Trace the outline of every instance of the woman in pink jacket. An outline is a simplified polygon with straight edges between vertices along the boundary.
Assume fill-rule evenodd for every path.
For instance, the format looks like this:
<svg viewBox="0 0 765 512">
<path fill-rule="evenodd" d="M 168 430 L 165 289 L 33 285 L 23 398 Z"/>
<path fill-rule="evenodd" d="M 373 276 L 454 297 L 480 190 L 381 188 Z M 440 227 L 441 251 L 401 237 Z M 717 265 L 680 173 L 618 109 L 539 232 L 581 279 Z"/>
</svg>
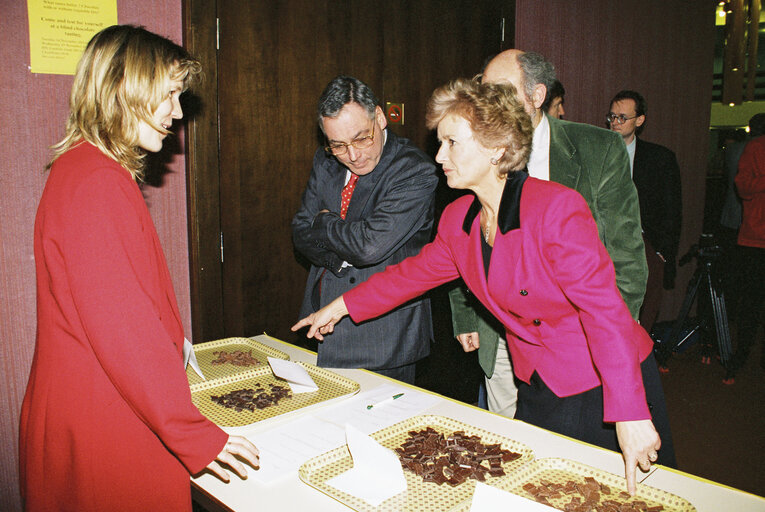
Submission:
<svg viewBox="0 0 765 512">
<path fill-rule="evenodd" d="M 520 382 L 516 419 L 614 450 L 621 448 L 629 492 L 635 493 L 636 466 L 646 470 L 659 459 L 662 442 L 651 418 L 658 413 L 665 446 L 660 455 L 674 465 L 664 402 L 649 336 L 632 318 L 617 289 L 613 264 L 598 237 L 596 225 L 583 198 L 576 192 L 560 185 L 531 178 L 523 171 L 530 151 L 533 130 L 529 118 L 511 86 L 458 80 L 435 91 L 428 106 L 427 125 L 437 129 L 441 145 L 436 160 L 442 165 L 449 187 L 473 191 L 450 204 L 442 214 L 436 239 L 418 254 L 373 276 L 323 309 L 297 323 L 292 330 L 310 326 L 307 336 L 322 339 L 347 313 L 355 323 L 372 318 L 435 287 L 461 277 L 471 292 L 506 326 L 508 345 L 516 375 Z"/>
<path fill-rule="evenodd" d="M 137 26 L 112 26 L 96 34 L 86 48 L 77 69 L 70 98 L 70 111 L 64 139 L 55 146 L 55 156 L 36 215 L 34 241 L 37 287 L 37 339 L 33 363 L 21 413 L 20 436 L 20 481 L 26 510 L 119 511 L 191 511 L 190 476 L 207 468 L 228 482 L 224 463 L 245 478 L 247 470 L 237 456 L 257 467 L 259 451 L 245 438 L 227 435 L 193 406 L 182 357 L 184 336 L 175 294 L 157 234 L 137 182 L 141 180 L 146 152 L 159 152 L 174 120 L 182 118 L 179 95 L 200 71 L 200 64 L 182 48 Z"/>
</svg>

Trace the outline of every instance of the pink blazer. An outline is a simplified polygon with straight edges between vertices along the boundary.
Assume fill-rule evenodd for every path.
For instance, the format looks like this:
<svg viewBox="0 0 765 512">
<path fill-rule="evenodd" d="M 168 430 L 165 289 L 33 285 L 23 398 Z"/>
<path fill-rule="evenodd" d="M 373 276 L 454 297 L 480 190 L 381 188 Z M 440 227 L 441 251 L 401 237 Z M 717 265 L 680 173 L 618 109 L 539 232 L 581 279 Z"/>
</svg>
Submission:
<svg viewBox="0 0 765 512">
<path fill-rule="evenodd" d="M 343 295 L 351 317 L 358 322 L 378 315 L 443 283 L 462 277 L 469 289 L 506 326 L 508 345 L 517 377 L 527 383 L 535 370 L 557 396 L 569 396 L 603 385 L 605 422 L 650 419 L 639 365 L 651 352 L 653 344 L 646 331 L 633 320 L 616 286 L 613 262 L 598 237 L 596 225 L 584 199 L 576 192 L 560 185 L 527 177 L 526 173 L 516 173 L 507 180 L 499 211 L 499 230 L 496 234 L 487 281 L 481 251 L 480 205 L 473 195 L 461 197 L 446 208 L 441 218 L 436 239 L 415 256 L 376 275 Z"/>
</svg>

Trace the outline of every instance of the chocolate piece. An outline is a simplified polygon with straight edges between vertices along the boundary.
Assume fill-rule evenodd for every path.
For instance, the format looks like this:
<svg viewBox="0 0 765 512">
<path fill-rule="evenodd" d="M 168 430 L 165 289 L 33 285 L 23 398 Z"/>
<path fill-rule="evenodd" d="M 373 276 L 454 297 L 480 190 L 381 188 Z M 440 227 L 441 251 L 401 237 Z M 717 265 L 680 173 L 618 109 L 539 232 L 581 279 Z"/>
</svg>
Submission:
<svg viewBox="0 0 765 512">
<path fill-rule="evenodd" d="M 256 389 L 248 388 L 235 390 L 220 396 L 211 396 L 212 401 L 224 407 L 233 409 L 238 412 L 245 410 L 253 412 L 257 409 L 262 409 L 271 406 L 277 405 L 281 399 L 292 397 L 290 390 L 284 386 L 269 384 L 270 388 L 270 392 L 266 392 L 264 387 L 259 387 Z"/>
<path fill-rule="evenodd" d="M 528 482 L 521 487 L 535 500 L 567 512 L 658 512 L 665 509 L 662 505 L 651 506 L 644 500 L 633 498 L 627 493 L 623 491 L 618 494 L 617 499 L 604 499 L 601 503 L 601 496 L 611 494 L 611 490 L 607 485 L 599 483 L 595 478 L 587 476 L 581 481 L 568 480 L 564 485 L 540 477 L 537 484 Z M 550 500 L 559 500 L 554 503 Z"/>
<path fill-rule="evenodd" d="M 469 436 L 463 431 L 457 431 L 445 436 L 430 427 L 417 431 L 409 431 L 408 436 L 400 446 L 395 449 L 403 468 L 422 477 L 424 481 L 430 481 L 440 484 L 447 483 L 452 486 L 459 486 L 470 478 L 484 482 L 487 476 L 501 476 L 505 474 L 502 463 L 516 460 L 523 455 L 503 449 L 500 444 L 483 445 L 479 436 Z"/>
<path fill-rule="evenodd" d="M 213 352 L 213 355 L 218 357 L 211 361 L 211 365 L 231 364 L 235 366 L 240 366 L 244 367 L 253 366 L 259 364 L 258 360 L 252 357 L 252 350 L 246 353 L 238 350 L 230 353 L 223 351 L 217 351 Z"/>
</svg>

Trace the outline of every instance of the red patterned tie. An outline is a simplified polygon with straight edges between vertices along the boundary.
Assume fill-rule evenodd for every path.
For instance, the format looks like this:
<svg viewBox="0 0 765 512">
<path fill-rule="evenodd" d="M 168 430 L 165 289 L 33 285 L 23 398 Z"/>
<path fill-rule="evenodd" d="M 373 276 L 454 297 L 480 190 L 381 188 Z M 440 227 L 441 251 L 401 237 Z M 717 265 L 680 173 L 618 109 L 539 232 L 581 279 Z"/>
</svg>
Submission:
<svg viewBox="0 0 765 512">
<path fill-rule="evenodd" d="M 344 187 L 342 191 L 341 198 L 341 203 L 340 214 L 341 218 L 345 219 L 350 201 L 354 189 L 358 180 L 358 175 L 351 173 L 348 183 Z"/>
</svg>

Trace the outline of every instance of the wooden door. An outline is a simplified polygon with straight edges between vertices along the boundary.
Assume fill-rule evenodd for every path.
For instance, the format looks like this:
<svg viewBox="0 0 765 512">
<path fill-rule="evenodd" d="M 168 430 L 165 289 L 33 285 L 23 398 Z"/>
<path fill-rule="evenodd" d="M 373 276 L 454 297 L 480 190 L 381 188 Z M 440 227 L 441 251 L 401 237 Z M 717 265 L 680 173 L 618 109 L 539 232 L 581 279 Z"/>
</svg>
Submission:
<svg viewBox="0 0 765 512">
<path fill-rule="evenodd" d="M 293 252 L 290 222 L 299 205 L 316 147 L 323 143 L 316 122 L 316 102 L 325 85 L 338 74 L 351 74 L 368 83 L 380 100 L 405 103 L 405 125 L 391 128 L 434 155 L 435 141 L 424 125 L 425 102 L 434 88 L 452 78 L 477 74 L 485 57 L 502 49 L 502 23 L 505 18 L 505 41 L 512 41 L 514 2 L 420 0 L 416 1 L 286 0 L 281 1 L 185 0 L 186 46 L 203 60 L 208 80 L 198 94 L 200 105 L 189 127 L 189 196 L 191 228 L 192 316 L 195 342 L 226 336 L 256 335 L 264 331 L 285 340 L 295 341 L 288 328 L 296 321 L 307 274 L 300 257 Z"/>
</svg>

